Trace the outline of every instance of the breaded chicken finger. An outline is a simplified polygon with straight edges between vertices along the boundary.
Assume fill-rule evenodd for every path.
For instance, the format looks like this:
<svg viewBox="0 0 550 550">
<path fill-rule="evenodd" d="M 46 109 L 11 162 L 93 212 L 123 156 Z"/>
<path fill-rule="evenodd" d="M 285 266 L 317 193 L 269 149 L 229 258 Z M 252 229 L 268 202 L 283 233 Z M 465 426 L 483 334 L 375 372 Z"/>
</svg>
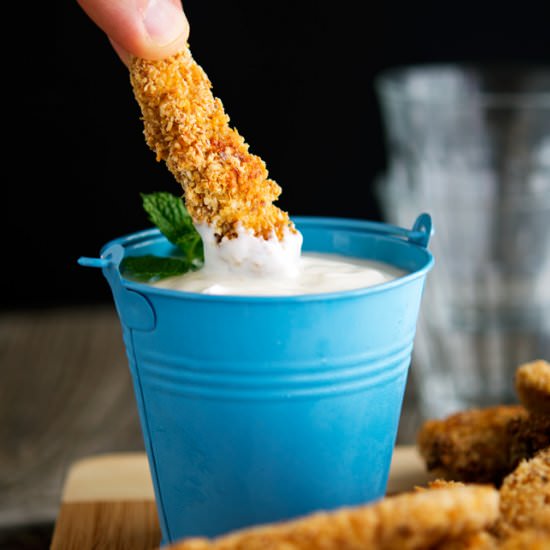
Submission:
<svg viewBox="0 0 550 550">
<path fill-rule="evenodd" d="M 533 413 L 550 416 L 550 363 L 543 360 L 539 360 L 521 365 L 516 371 L 515 380 L 516 390 L 520 400 L 525 407 Z"/>
<path fill-rule="evenodd" d="M 229 118 L 224 111 L 221 101 L 212 95 L 210 82 L 205 73 L 193 59 L 190 50 L 186 49 L 164 60 L 152 61 L 136 58 L 131 62 L 130 73 L 134 93 L 142 111 L 146 141 L 159 160 L 163 160 L 183 188 L 187 207 L 194 222 L 210 226 L 219 239 L 237 237 L 239 226 L 266 240 L 275 237 L 281 240 L 288 231 L 296 232 L 287 214 L 274 205 L 282 189 L 269 177 L 265 164 L 260 157 L 251 154 L 243 138 L 229 126 Z"/>
<path fill-rule="evenodd" d="M 381 550 L 412 550 L 431 549 L 447 540 L 483 530 L 495 521 L 498 513 L 498 493 L 493 487 L 479 486 L 456 487 L 408 493 L 386 498 L 372 505 L 343 509 L 329 513 L 317 513 L 293 521 L 242 530 L 213 540 L 201 539 L 188 539 L 171 546 L 170 550 Z"/>
</svg>

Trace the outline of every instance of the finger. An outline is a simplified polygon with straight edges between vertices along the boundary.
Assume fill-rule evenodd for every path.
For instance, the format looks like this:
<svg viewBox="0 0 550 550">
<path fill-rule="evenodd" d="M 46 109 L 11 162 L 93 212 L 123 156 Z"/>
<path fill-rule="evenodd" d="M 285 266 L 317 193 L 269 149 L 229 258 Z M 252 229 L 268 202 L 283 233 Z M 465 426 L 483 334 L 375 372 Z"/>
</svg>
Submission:
<svg viewBox="0 0 550 550">
<path fill-rule="evenodd" d="M 185 47 L 189 32 L 189 26 L 179 0 L 77 0 L 80 5 L 89 16 L 109 37 L 112 43 L 116 44 L 115 49 L 123 61 L 128 60 L 128 54 L 149 59 L 160 59 L 173 54 Z"/>
<path fill-rule="evenodd" d="M 113 48 L 118 56 L 123 62 L 125 65 L 129 67 L 133 55 L 123 48 L 116 42 L 113 39 L 109 38 L 109 40 Z"/>
</svg>

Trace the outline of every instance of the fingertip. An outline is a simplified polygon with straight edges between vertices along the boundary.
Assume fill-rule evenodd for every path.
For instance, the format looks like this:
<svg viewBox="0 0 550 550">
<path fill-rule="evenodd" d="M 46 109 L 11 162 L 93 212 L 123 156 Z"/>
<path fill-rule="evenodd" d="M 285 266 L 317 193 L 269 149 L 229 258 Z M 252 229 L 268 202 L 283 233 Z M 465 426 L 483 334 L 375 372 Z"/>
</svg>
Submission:
<svg viewBox="0 0 550 550">
<path fill-rule="evenodd" d="M 142 57 L 153 60 L 163 59 L 173 55 L 185 49 L 188 45 L 187 38 L 182 36 L 181 38 L 170 44 L 161 48 L 152 48 Z"/>
<path fill-rule="evenodd" d="M 133 58 L 137 57 L 150 60 L 158 60 L 167 58 L 185 49 L 188 45 L 186 35 L 182 35 L 172 43 L 162 46 L 146 41 L 137 41 L 130 43 L 128 49 L 123 47 L 111 38 L 110 40 L 114 50 L 125 65 L 129 66 Z"/>
<path fill-rule="evenodd" d="M 142 14 L 143 28 L 144 26 L 150 52 L 144 57 L 153 58 L 161 58 L 175 53 L 185 47 L 189 34 L 189 25 L 179 0 L 149 0 L 147 5 Z"/>
</svg>

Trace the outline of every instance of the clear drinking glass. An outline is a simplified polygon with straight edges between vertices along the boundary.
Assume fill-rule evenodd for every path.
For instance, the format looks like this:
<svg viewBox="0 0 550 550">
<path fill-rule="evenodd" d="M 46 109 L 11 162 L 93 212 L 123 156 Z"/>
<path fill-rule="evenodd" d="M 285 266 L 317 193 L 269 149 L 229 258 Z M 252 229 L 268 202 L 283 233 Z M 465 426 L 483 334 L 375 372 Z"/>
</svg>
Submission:
<svg viewBox="0 0 550 550">
<path fill-rule="evenodd" d="M 431 248 L 437 260 L 427 286 L 419 322 L 413 358 L 413 374 L 422 417 L 439 417 L 468 408 L 517 401 L 513 383 L 514 371 L 521 362 L 550 358 L 550 69 L 538 67 L 491 67 L 446 65 L 400 67 L 380 74 L 376 83 L 388 145 L 388 169 L 378 183 L 379 198 L 388 221 L 401 225 L 409 224 L 416 211 L 428 211 L 436 225 Z"/>
</svg>

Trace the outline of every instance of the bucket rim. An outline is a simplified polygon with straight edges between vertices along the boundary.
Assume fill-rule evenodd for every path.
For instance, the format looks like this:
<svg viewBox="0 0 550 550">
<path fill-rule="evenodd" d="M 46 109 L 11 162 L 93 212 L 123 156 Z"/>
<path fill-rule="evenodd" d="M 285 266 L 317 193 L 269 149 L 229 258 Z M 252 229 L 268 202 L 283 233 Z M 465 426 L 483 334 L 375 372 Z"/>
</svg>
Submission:
<svg viewBox="0 0 550 550">
<path fill-rule="evenodd" d="M 403 238 L 403 229 L 383 222 L 348 218 L 313 216 L 293 216 L 291 219 L 298 228 L 321 226 L 334 229 L 339 227 L 349 230 L 359 230 L 363 232 L 370 232 L 377 235 L 379 239 L 393 241 L 400 241 L 416 248 L 420 253 L 425 255 L 425 260 L 420 268 L 405 275 L 377 285 L 355 289 L 308 294 L 264 296 L 252 295 L 214 295 L 155 287 L 148 283 L 136 281 L 124 277 L 121 273 L 118 265 L 115 266 L 116 272 L 124 287 L 142 294 L 150 294 L 183 300 L 246 303 L 268 303 L 273 304 L 348 300 L 389 291 L 394 288 L 404 285 L 423 277 L 430 271 L 434 263 L 434 257 L 427 247 L 418 244 L 410 240 Z M 118 245 L 125 249 L 139 243 L 145 246 L 158 238 L 167 239 L 158 228 L 153 227 L 126 234 L 111 240 L 102 246 L 100 253 L 102 259 L 111 247 Z M 401 233 L 393 235 L 388 233 L 387 229 L 393 227 Z M 383 233 L 378 233 L 381 228 L 385 229 Z"/>
</svg>

